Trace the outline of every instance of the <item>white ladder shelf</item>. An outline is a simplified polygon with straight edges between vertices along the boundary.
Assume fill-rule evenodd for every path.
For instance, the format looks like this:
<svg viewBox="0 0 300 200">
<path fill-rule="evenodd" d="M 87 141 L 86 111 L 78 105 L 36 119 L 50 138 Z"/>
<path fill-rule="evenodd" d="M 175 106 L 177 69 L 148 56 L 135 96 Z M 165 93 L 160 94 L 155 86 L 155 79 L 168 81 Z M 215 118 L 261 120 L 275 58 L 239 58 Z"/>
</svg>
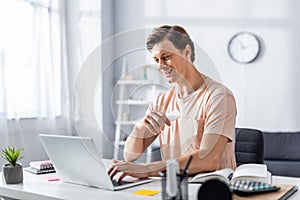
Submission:
<svg viewBox="0 0 300 200">
<path fill-rule="evenodd" d="M 144 80 L 120 80 L 116 83 L 119 85 L 119 98 L 116 102 L 117 108 L 117 118 L 115 126 L 116 126 L 115 132 L 114 147 L 114 152 L 113 157 L 116 161 L 117 160 L 119 159 L 120 147 L 125 145 L 125 142 L 122 138 L 121 140 L 122 126 L 134 126 L 135 122 L 136 121 L 125 121 L 121 118 L 123 117 L 124 106 L 129 105 L 143 106 L 147 106 L 149 103 L 149 101 L 141 100 L 137 100 L 125 99 L 125 93 L 128 86 L 139 86 L 148 84 L 153 83 L 152 81 Z M 151 163 L 152 148 L 153 147 L 149 146 L 146 151 L 146 163 Z M 124 77 L 126 74 L 126 68 L 127 63 L 125 58 L 122 62 L 122 76 Z"/>
</svg>

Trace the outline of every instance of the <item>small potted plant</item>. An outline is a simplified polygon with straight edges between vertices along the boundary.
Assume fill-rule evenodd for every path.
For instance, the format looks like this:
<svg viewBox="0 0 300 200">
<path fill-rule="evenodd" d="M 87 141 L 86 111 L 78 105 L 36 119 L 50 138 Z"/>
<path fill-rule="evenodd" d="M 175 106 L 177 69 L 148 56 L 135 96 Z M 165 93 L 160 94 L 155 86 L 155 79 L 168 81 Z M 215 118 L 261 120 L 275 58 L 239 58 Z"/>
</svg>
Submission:
<svg viewBox="0 0 300 200">
<path fill-rule="evenodd" d="M 21 164 L 17 162 L 19 160 L 25 157 L 22 155 L 21 154 L 23 150 L 21 147 L 21 149 L 17 149 L 8 147 L 9 148 L 6 148 L 2 149 L 1 157 L 5 159 L 8 163 L 3 165 L 2 168 L 3 175 L 6 183 L 9 184 L 13 184 L 22 183 L 23 181 L 23 168 Z"/>
</svg>

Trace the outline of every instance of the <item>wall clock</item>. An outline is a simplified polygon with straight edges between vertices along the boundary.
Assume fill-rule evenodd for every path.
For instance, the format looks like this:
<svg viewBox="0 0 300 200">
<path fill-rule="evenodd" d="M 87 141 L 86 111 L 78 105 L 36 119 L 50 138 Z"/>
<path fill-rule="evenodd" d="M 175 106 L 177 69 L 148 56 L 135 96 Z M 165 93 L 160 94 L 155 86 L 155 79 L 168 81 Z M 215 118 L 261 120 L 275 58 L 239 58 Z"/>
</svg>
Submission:
<svg viewBox="0 0 300 200">
<path fill-rule="evenodd" d="M 261 45 L 259 39 L 255 34 L 248 32 L 240 32 L 236 34 L 230 39 L 230 40 L 228 44 L 228 52 L 230 57 L 236 62 L 245 64 L 250 63 L 257 59 L 261 49 Z"/>
</svg>

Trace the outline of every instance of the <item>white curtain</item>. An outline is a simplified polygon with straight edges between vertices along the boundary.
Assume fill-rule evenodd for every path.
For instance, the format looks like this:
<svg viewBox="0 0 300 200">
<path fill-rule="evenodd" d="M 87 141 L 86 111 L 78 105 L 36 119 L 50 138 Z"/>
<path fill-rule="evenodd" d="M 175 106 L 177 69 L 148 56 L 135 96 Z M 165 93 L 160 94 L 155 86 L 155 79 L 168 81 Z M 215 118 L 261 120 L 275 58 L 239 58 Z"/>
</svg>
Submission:
<svg viewBox="0 0 300 200">
<path fill-rule="evenodd" d="M 70 103 L 70 99 L 66 53 L 65 8 L 65 1 L 61 0 L 1 0 L 0 3 L 0 106 L 0 148 L 10 146 L 18 148 L 25 148 L 23 153 L 25 157 L 22 161 L 24 165 L 33 160 L 39 160 L 47 158 L 37 135 L 41 133 L 62 134 L 71 134 Z M 3 164 L 3 159 L 0 163 Z"/>
<path fill-rule="evenodd" d="M 101 0 L 75 0 L 67 1 L 68 7 L 68 15 L 71 22 L 72 20 L 74 25 L 73 28 L 78 31 L 71 31 L 74 39 L 73 33 L 77 32 L 79 40 L 78 46 L 72 42 L 74 48 L 78 47 L 77 57 L 80 65 L 74 82 L 73 96 L 72 101 L 73 109 L 74 125 L 76 129 L 76 133 L 81 136 L 94 138 L 93 139 L 98 150 L 100 156 L 102 152 L 102 148 L 105 149 L 103 142 L 103 130 L 102 93 L 102 52 L 101 22 Z"/>
</svg>

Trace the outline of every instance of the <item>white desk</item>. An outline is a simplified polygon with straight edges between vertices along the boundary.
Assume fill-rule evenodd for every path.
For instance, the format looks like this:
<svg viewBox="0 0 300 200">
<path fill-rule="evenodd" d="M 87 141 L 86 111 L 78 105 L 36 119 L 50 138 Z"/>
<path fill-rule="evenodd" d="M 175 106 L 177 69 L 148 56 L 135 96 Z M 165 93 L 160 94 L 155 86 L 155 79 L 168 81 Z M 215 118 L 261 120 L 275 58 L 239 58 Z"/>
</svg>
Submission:
<svg viewBox="0 0 300 200">
<path fill-rule="evenodd" d="M 109 191 L 96 188 L 87 187 L 73 184 L 65 183 L 61 181 L 48 182 L 45 177 L 54 176 L 54 174 L 37 175 L 24 171 L 24 180 L 22 184 L 9 185 L 5 184 L 1 172 L 0 189 L 0 196 L 8 197 L 17 199 L 32 200 L 55 200 L 59 199 L 76 200 L 81 200 L 86 199 L 90 200 L 109 199 L 127 200 L 154 199 L 161 199 L 161 193 L 149 197 L 147 196 L 134 195 L 132 192 L 142 189 L 146 189 L 161 190 L 160 179 L 158 178 L 153 181 L 153 182 L 134 187 L 119 191 Z M 273 176 L 273 184 L 290 184 L 297 185 L 300 189 L 300 178 L 295 178 Z M 189 184 L 189 199 L 196 200 L 198 191 L 199 185 L 193 184 Z M 298 190 L 290 199 L 293 200 L 300 199 L 300 193 Z"/>
</svg>

